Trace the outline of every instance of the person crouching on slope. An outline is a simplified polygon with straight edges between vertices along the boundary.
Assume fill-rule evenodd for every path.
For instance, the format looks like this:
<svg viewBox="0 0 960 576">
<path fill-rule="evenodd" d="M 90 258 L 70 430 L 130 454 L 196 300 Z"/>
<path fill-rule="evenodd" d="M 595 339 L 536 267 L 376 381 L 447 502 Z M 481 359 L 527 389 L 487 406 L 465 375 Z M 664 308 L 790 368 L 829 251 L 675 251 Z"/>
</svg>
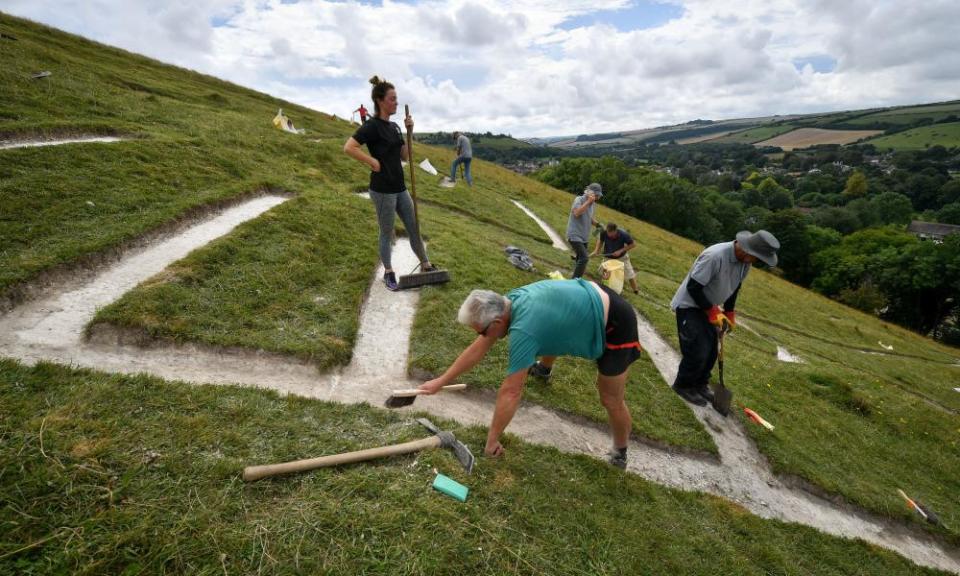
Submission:
<svg viewBox="0 0 960 576">
<path fill-rule="evenodd" d="M 637 320 L 632 307 L 621 297 L 607 287 L 581 279 L 568 280 L 544 280 L 515 289 L 504 296 L 488 290 L 473 290 L 460 307 L 458 321 L 474 330 L 479 335 L 442 375 L 421 385 L 420 389 L 431 395 L 477 365 L 498 340 L 509 336 L 509 365 L 506 377 L 500 386 L 485 448 L 486 455 L 496 457 L 503 453 L 500 437 L 517 410 L 528 373 L 548 382 L 556 356 L 567 355 L 596 360 L 598 371 L 596 384 L 602 404 L 608 412 L 614 445 L 608 461 L 619 468 L 626 468 L 628 439 L 632 426 L 630 412 L 625 403 L 625 386 L 629 365 L 639 358 L 641 349 L 638 339 Z"/>
<path fill-rule="evenodd" d="M 744 230 L 738 233 L 735 241 L 715 244 L 705 249 L 698 257 L 671 301 L 671 309 L 675 311 L 682 359 L 672 389 L 687 402 L 700 406 L 713 402 L 713 394 L 708 385 L 709 377 L 718 355 L 718 334 L 725 324 L 731 329 L 735 326 L 735 305 L 740 288 L 753 263 L 759 259 L 771 267 L 777 265 L 777 252 L 781 245 L 774 235 L 764 230 L 753 233 Z"/>
<path fill-rule="evenodd" d="M 369 194 L 375 206 L 379 225 L 379 254 L 385 270 L 384 281 L 387 288 L 393 291 L 399 289 L 391 260 L 392 240 L 395 217 L 398 213 L 408 233 L 411 247 L 421 262 L 421 271 L 432 271 L 437 269 L 429 262 L 416 220 L 412 199 L 406 188 L 401 160 L 408 161 L 408 152 L 400 127 L 388 118 L 397 111 L 398 104 L 396 91 L 392 84 L 374 76 L 369 80 L 373 86 L 371 97 L 374 103 L 375 113 L 370 122 L 363 124 L 346 142 L 343 149 L 348 156 L 371 167 Z M 407 117 L 404 122 L 408 130 L 413 130 L 413 117 Z M 371 154 L 365 154 L 361 147 L 365 144 Z"/>
</svg>

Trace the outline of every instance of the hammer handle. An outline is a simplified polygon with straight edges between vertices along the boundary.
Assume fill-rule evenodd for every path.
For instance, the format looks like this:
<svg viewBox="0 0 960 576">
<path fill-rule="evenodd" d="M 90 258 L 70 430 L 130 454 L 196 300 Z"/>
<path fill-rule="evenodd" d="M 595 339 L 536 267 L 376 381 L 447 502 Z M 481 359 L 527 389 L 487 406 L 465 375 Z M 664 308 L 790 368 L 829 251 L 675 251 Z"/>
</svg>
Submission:
<svg viewBox="0 0 960 576">
<path fill-rule="evenodd" d="M 441 447 L 441 440 L 439 435 L 395 445 L 373 448 L 340 454 L 300 460 L 277 464 L 244 467 L 243 480 L 249 482 L 277 475 L 306 471 L 319 468 L 364 461 L 389 456 L 416 452 L 428 448 Z"/>
</svg>

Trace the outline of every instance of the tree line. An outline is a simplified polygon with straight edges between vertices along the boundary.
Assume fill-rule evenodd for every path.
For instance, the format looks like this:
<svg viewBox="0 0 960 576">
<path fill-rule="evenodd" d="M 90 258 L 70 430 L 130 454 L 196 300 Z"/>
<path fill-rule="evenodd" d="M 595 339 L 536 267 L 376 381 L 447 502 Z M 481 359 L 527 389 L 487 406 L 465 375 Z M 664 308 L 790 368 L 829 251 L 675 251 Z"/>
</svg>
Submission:
<svg viewBox="0 0 960 576">
<path fill-rule="evenodd" d="M 596 158 L 567 158 L 534 174 L 537 179 L 576 194 L 592 181 L 603 184 L 605 205 L 706 245 L 732 239 L 739 230 L 768 229 L 781 240 L 780 266 L 772 272 L 837 300 L 948 343 L 960 344 L 960 233 L 949 236 L 941 243 L 923 241 L 906 231 L 906 225 L 915 217 L 960 225 L 960 181 L 950 177 L 960 150 L 935 149 L 882 155 L 870 147 L 827 147 L 785 154 L 773 169 L 768 158 L 751 146 L 652 146 L 628 160 L 612 156 Z"/>
</svg>

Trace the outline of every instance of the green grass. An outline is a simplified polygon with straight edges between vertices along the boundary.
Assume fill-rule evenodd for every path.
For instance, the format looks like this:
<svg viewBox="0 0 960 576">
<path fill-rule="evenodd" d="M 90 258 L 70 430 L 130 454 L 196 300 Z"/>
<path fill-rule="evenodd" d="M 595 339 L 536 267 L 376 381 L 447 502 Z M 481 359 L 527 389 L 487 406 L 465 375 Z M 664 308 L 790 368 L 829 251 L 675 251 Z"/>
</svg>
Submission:
<svg viewBox="0 0 960 576">
<path fill-rule="evenodd" d="M 296 191 L 358 177 L 359 167 L 326 162 L 352 130 L 348 123 L 220 81 L 67 35 L 1 14 L 0 25 L 14 33 L 18 42 L 5 40 L 0 55 L 0 133 L 9 137 L 52 136 L 63 134 L 113 133 L 136 138 L 115 144 L 85 144 L 0 151 L 0 205 L 4 207 L 0 225 L 0 297 L 28 278 L 136 238 L 198 208 L 268 187 Z M 304 138 L 273 130 L 270 121 L 280 105 L 310 134 Z M 29 79 L 29 71 L 52 70 L 53 76 L 39 81 Z"/>
<path fill-rule="evenodd" d="M 936 122 L 950 115 L 960 115 L 960 102 L 953 102 L 943 104 L 896 108 L 866 115 L 846 121 L 847 124 L 862 125 L 871 125 L 876 122 L 904 125 L 912 124 L 926 117 Z"/>
<path fill-rule="evenodd" d="M 137 136 L 126 142 L 0 151 L 0 295 L 8 294 L 45 271 L 82 263 L 199 209 L 265 188 L 291 192 L 296 198 L 188 257 L 102 313 L 99 318 L 171 339 L 260 348 L 310 358 L 323 367 L 345 363 L 355 335 L 359 302 L 376 261 L 372 207 L 351 193 L 366 181 L 365 169 L 339 151 L 352 129 L 347 123 L 209 78 L 101 46 L 2 15 L 0 27 L 20 38 L 0 50 L 0 117 L 4 134 L 115 133 Z M 778 426 L 772 434 L 750 425 L 748 430 L 777 472 L 799 476 L 872 511 L 896 517 L 910 516 L 895 493 L 898 486 L 927 503 L 952 527 L 960 526 L 960 455 L 956 392 L 958 351 L 851 310 L 757 270 L 747 281 L 738 306 L 760 337 L 740 328 L 729 342 L 727 379 L 741 401 Z M 476 160 L 474 188 L 440 189 L 436 179 L 418 171 L 418 193 L 432 257 L 453 271 L 454 283 L 423 291 L 411 341 L 411 368 L 429 373 L 442 369 L 471 338 L 453 319 L 462 297 L 475 286 L 505 290 L 541 278 L 512 268 L 502 256 L 508 242 L 530 249 L 541 271 L 570 268 L 569 256 L 553 249 L 540 229 L 508 200 L 520 199 L 562 234 L 573 196 Z M 632 254 L 644 294 L 629 299 L 671 343 L 676 341 L 675 321 L 666 304 L 702 247 L 600 206 L 599 220 L 615 220 L 632 232 L 640 245 Z M 637 435 L 685 449 L 715 451 L 707 435 L 644 359 L 633 366 L 629 394 Z M 593 389 L 594 370 L 588 363 L 564 360 L 550 389 L 528 387 L 527 399 L 588 418 L 606 420 Z M 504 351 L 501 347 L 466 380 L 490 388 L 503 377 Z M 276 131 L 268 124 L 279 106 L 309 132 L 305 138 Z M 452 160 L 452 151 L 417 146 L 417 160 L 427 155 L 440 168 Z M 804 365 L 782 364 L 773 359 L 777 343 L 808 360 Z M 897 356 L 866 356 L 856 348 L 880 349 L 877 340 L 894 347 Z M 98 377 L 104 389 L 122 397 L 123 380 Z M 195 411 L 216 410 L 215 393 L 198 397 Z M 49 68 L 55 74 L 42 82 L 28 80 L 25 72 Z M 22 466 L 51 464 L 26 456 Z M 88 506 L 97 506 L 96 496 L 76 497 Z M 60 378 L 49 368 L 37 378 Z M 253 390 L 247 398 L 270 397 Z"/>
<path fill-rule="evenodd" d="M 481 136 L 477 135 L 472 137 L 471 142 L 474 147 L 479 146 L 484 148 L 502 150 L 506 150 L 530 148 L 535 147 L 527 142 L 513 138 L 494 138 Z"/>
<path fill-rule="evenodd" d="M 359 310 L 378 259 L 374 243 L 349 241 L 344 234 L 376 237 L 376 224 L 368 213 L 369 202 L 352 193 L 343 185 L 331 189 L 311 191 L 280 206 L 222 238 L 198 250 L 97 313 L 94 323 L 107 323 L 142 330 L 154 337 L 181 341 L 195 341 L 218 346 L 238 346 L 297 355 L 317 363 L 322 368 L 347 364 L 352 354 Z"/>
<path fill-rule="evenodd" d="M 466 476 L 449 453 L 439 450 L 244 484 L 239 478 L 243 466 L 349 451 L 424 437 L 426 433 L 409 418 L 362 405 L 349 407 L 233 387 L 195 387 L 143 377 L 123 377 L 44 364 L 31 368 L 0 360 L 0 488 L 5 496 L 0 512 L 0 573 L 21 574 L 257 573 L 270 574 L 744 574 L 874 574 L 897 575 L 938 574 L 873 545 L 831 537 L 807 527 L 761 519 L 719 498 L 668 489 L 616 471 L 601 462 L 506 438 L 507 456 L 498 462 L 481 458 L 472 476 Z M 459 503 L 430 489 L 435 468 L 470 487 L 467 503 Z M 485 431 L 477 428 L 452 428 L 458 437 L 479 451 Z"/>
<path fill-rule="evenodd" d="M 940 145 L 948 148 L 960 146 L 960 121 L 951 123 L 930 125 L 912 129 L 886 136 L 882 136 L 864 141 L 882 150 L 890 149 L 895 150 L 922 150 L 931 146 Z"/>
<path fill-rule="evenodd" d="M 762 126 L 736 132 L 708 142 L 713 143 L 734 143 L 751 144 L 769 139 L 781 134 L 789 132 L 797 127 L 788 123 L 787 125 L 774 125 Z"/>
<path fill-rule="evenodd" d="M 411 339 L 411 364 L 419 373 L 440 374 L 476 336 L 471 330 L 456 323 L 456 314 L 463 299 L 473 288 L 485 288 L 505 293 L 515 287 L 546 278 L 546 273 L 552 270 L 568 268 L 570 261 L 565 253 L 503 233 L 489 235 L 489 228 L 458 215 L 444 214 L 442 210 L 429 208 L 423 211 L 433 222 L 433 257 L 448 264 L 455 281 L 440 288 L 422 291 Z M 688 449 L 717 452 L 713 442 L 683 403 L 663 382 L 647 355 L 632 367 L 627 387 L 627 403 L 634 415 L 634 433 L 658 442 Z M 531 382 L 526 387 L 525 398 L 536 403 L 605 423 L 607 418 L 595 390 L 596 368 L 594 362 L 565 358 L 559 361 L 549 387 Z M 507 343 L 499 343 L 488 355 L 486 360 L 460 380 L 477 387 L 496 388 L 503 380 L 508 362 Z M 503 249 L 509 243 L 529 249 L 538 269 L 538 273 L 524 272 L 514 267 L 506 260 Z"/>
</svg>

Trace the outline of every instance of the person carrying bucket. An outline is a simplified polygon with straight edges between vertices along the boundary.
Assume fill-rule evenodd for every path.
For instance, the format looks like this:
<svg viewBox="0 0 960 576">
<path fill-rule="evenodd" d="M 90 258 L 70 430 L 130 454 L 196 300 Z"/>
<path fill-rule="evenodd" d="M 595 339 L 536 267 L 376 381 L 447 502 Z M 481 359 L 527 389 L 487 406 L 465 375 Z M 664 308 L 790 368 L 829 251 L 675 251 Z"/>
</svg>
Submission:
<svg viewBox="0 0 960 576">
<path fill-rule="evenodd" d="M 632 290 L 635 295 L 639 293 L 635 272 L 632 266 L 628 252 L 636 247 L 636 243 L 627 231 L 619 229 L 616 223 L 610 222 L 603 233 L 598 237 L 594 251 L 589 256 L 594 256 L 598 254 L 602 246 L 604 259 L 618 260 L 623 263 L 624 278 L 629 281 Z"/>
</svg>

